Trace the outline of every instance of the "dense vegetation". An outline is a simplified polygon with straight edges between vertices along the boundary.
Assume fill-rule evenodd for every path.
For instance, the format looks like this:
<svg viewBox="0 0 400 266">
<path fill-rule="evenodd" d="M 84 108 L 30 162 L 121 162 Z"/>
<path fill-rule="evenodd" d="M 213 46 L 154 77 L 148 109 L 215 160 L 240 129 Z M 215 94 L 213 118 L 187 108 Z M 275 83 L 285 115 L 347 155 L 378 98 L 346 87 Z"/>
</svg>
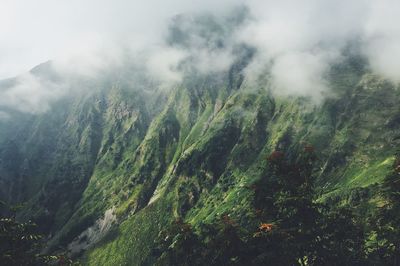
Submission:
<svg viewBox="0 0 400 266">
<path fill-rule="evenodd" d="M 72 86 L 89 89 L 60 100 L 49 112 L 35 115 L 15 114 L 15 120 L 0 121 L 0 199 L 12 204 L 23 202 L 25 207 L 18 211 L 12 223 L 23 224 L 31 220 L 38 225 L 36 234 L 44 235 L 47 244 L 46 253 L 55 254 L 66 249 L 84 265 L 203 264 L 227 264 L 260 263 L 317 265 L 324 264 L 398 264 L 398 232 L 399 224 L 398 187 L 399 165 L 396 153 L 400 143 L 400 93 L 398 86 L 372 73 L 358 54 L 347 54 L 343 61 L 332 67 L 328 77 L 333 94 L 317 105 L 305 98 L 293 97 L 284 98 L 274 95 L 269 87 L 268 75 L 261 82 L 244 79 L 242 71 L 253 51 L 244 48 L 243 58 L 225 73 L 200 74 L 189 72 L 180 85 L 168 90 L 140 76 L 133 77 L 118 69 L 118 77 L 106 75 L 99 80 L 73 80 Z M 36 69 L 35 76 L 52 70 L 50 63 L 43 70 Z M 28 246 L 22 253 L 39 254 Z M 11 217 L 1 212 L 5 219 Z"/>
<path fill-rule="evenodd" d="M 264 178 L 253 185 L 255 197 L 254 204 L 256 216 L 253 218 L 260 223 L 257 231 L 253 233 L 243 228 L 225 213 L 215 224 L 201 224 L 194 230 L 190 224 L 178 219 L 166 230 L 161 232 L 154 253 L 157 257 L 156 265 L 397 265 L 399 257 L 398 202 L 400 173 L 400 159 L 396 160 L 391 173 L 386 177 L 381 190 L 388 202 L 377 217 L 371 217 L 376 223 L 363 227 L 361 218 L 356 216 L 349 208 L 330 208 L 326 205 L 314 202 L 312 167 L 315 156 L 313 147 L 306 146 L 303 153 L 296 162 L 289 163 L 283 152 L 275 151 L 269 157 L 268 178 Z M 367 238 L 373 235 L 376 236 L 374 240 Z"/>
<path fill-rule="evenodd" d="M 51 255 L 43 254 L 42 251 L 45 245 L 43 240 L 43 236 L 38 233 L 37 226 L 33 221 L 20 222 L 15 219 L 16 210 L 22 206 L 9 207 L 4 202 L 0 202 L 0 206 L 3 212 L 7 212 L 10 214 L 0 217 L 0 259 L 1 265 L 15 266 L 26 265 L 73 265 L 73 262 L 65 254 Z"/>
</svg>

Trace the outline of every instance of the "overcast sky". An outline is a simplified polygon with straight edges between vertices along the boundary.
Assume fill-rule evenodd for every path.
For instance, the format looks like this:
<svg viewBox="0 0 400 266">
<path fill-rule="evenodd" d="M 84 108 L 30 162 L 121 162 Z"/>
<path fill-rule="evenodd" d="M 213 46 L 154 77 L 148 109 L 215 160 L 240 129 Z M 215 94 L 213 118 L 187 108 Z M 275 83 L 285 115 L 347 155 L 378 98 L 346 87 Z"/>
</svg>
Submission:
<svg viewBox="0 0 400 266">
<path fill-rule="evenodd" d="M 388 49 L 397 53 L 381 57 L 370 50 L 372 59 L 380 68 L 391 57 L 399 55 L 398 41 L 400 28 L 400 5 L 398 0 L 354 0 L 350 1 L 336 0 L 292 0 L 273 1 L 269 0 L 200 0 L 194 1 L 178 0 L 36 0 L 0 0 L 0 78 L 16 75 L 29 69 L 37 64 L 50 59 L 66 57 L 84 51 L 104 47 L 116 42 L 130 42 L 130 45 L 137 46 L 154 42 L 162 35 L 167 20 L 176 14 L 192 12 L 211 11 L 215 13 L 221 13 L 233 6 L 241 4 L 249 6 L 253 14 L 259 20 L 254 26 L 254 34 L 247 37 L 249 42 L 256 42 L 260 45 L 267 45 L 268 41 L 277 47 L 268 47 L 272 53 L 277 49 L 298 49 L 318 41 L 341 42 L 351 34 L 359 34 L 366 38 L 374 39 L 367 49 L 378 50 L 384 46 L 383 52 Z M 397 67 L 397 63 L 391 62 L 391 67 Z M 399 69 L 392 71 L 397 73 Z"/>
<path fill-rule="evenodd" d="M 400 81 L 400 1 L 394 0 L 246 0 L 77 0 L 0 0 L 0 79 L 18 75 L 45 61 L 55 59 L 76 70 L 83 72 L 103 64 L 121 60 L 122 49 L 135 50 L 151 47 L 153 56 L 149 57 L 147 65 L 162 76 L 178 82 L 180 75 L 170 70 L 187 56 L 188 51 L 182 51 L 165 47 L 164 38 L 168 21 L 177 14 L 210 12 L 218 17 L 226 15 L 234 6 L 247 6 L 252 18 L 245 26 L 232 33 L 231 41 L 232 45 L 243 42 L 256 48 L 258 52 L 257 56 L 248 68 L 248 73 L 256 73 L 262 69 L 265 62 L 275 62 L 270 67 L 274 83 L 279 90 L 288 94 L 310 95 L 317 98 L 327 90 L 323 75 L 329 65 L 340 57 L 340 52 L 349 41 L 356 38 L 360 41 L 360 49 L 368 59 L 373 70 L 395 81 Z M 199 66 L 223 68 L 233 59 L 228 45 L 228 50 L 211 54 L 197 45 L 192 51 L 205 60 L 199 60 Z M 8 92 L 9 98 L 3 95 L 0 104 L 22 97 L 29 97 L 29 86 L 25 86 L 21 93 Z M 38 95 L 44 94 L 36 91 L 42 87 L 37 81 L 32 90 Z M 23 80 L 32 80 L 31 76 Z"/>
<path fill-rule="evenodd" d="M 19 74 L 44 61 L 51 59 L 58 58 L 109 45 L 116 42 L 130 42 L 130 45 L 139 46 L 149 42 L 157 42 L 164 30 L 168 19 L 177 14 L 188 12 L 195 12 L 207 11 L 220 12 L 233 5 L 237 5 L 241 1 L 229 0 L 231 1 L 221 0 L 216 1 L 208 0 L 195 1 L 179 0 L 43 0 L 0 0 L 0 78 L 8 77 Z"/>
</svg>

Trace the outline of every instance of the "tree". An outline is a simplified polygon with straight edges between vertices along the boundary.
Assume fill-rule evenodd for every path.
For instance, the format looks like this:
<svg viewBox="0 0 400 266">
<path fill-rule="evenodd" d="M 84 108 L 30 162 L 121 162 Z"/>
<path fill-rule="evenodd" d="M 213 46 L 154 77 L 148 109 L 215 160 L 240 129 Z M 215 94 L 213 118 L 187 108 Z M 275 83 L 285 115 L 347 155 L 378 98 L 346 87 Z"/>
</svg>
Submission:
<svg viewBox="0 0 400 266">
<path fill-rule="evenodd" d="M 156 265 L 180 265 L 184 266 L 195 265 L 201 265 L 200 261 L 202 257 L 200 253 L 204 249 L 197 235 L 194 233 L 190 224 L 186 223 L 180 218 L 178 218 L 165 230 L 161 231 L 156 242 L 156 249 L 153 250 L 153 254 L 157 257 Z"/>
<path fill-rule="evenodd" d="M 339 264 L 350 265 L 361 265 L 363 261 L 363 234 L 361 228 L 353 218 L 353 214 L 343 209 L 331 210 L 324 205 L 314 201 L 314 189 L 313 164 L 316 159 L 314 148 L 307 145 L 294 162 L 287 159 L 282 151 L 274 151 L 268 158 L 269 165 L 266 176 L 256 184 L 255 207 L 260 216 L 260 225 L 254 236 L 253 246 L 256 250 L 254 264 L 260 264 L 265 263 L 273 265 L 335 265 Z"/>
<path fill-rule="evenodd" d="M 229 215 L 225 214 L 216 222 L 212 224 L 202 224 L 200 235 L 206 248 L 203 253 L 207 259 L 204 262 L 211 265 L 248 265 L 249 262 L 250 248 L 245 241 L 242 236 L 248 233 L 236 223 Z"/>
<path fill-rule="evenodd" d="M 370 260 L 377 261 L 386 265 L 400 265 L 400 155 L 398 154 L 394 162 L 392 171 L 386 176 L 381 189 L 382 197 L 386 199 L 385 204 L 378 212 L 377 218 L 375 220 L 374 228 L 376 236 L 376 244 L 370 253 Z"/>
<path fill-rule="evenodd" d="M 172 223 L 168 229 L 161 232 L 158 240 L 156 244 L 157 246 L 153 253 L 157 258 L 156 265 L 248 265 L 249 247 L 241 237 L 241 227 L 232 219 L 227 215 L 222 215 L 220 219 L 213 223 L 205 223 L 200 225 L 197 233 L 194 233 L 190 224 L 186 223 L 179 219 Z"/>
<path fill-rule="evenodd" d="M 249 188 L 255 191 L 254 200 L 255 213 L 259 224 L 257 230 L 253 233 L 241 227 L 227 214 L 223 215 L 220 219 L 212 223 L 200 225 L 195 234 L 191 226 L 181 220 L 177 221 L 165 232 L 160 235 L 158 265 L 283 265 L 366 265 L 364 247 L 364 233 L 352 211 L 345 208 L 331 208 L 315 201 L 313 169 L 313 164 L 316 159 L 314 148 L 310 146 L 306 146 L 301 154 L 293 161 L 288 160 L 282 151 L 274 151 L 268 158 L 268 168 L 264 177 Z"/>
<path fill-rule="evenodd" d="M 3 215 L 0 218 L 0 260 L 3 265 L 13 266 L 28 265 L 45 265 L 57 263 L 59 265 L 71 265 L 72 261 L 65 256 L 61 255 L 55 256 L 41 254 L 40 251 L 43 247 L 42 236 L 38 233 L 36 224 L 30 220 L 26 222 L 20 222 L 16 220 L 15 213 L 20 206 L 15 207 L 8 207 L 10 215 Z M 1 204 L 7 207 L 3 201 Z"/>
</svg>

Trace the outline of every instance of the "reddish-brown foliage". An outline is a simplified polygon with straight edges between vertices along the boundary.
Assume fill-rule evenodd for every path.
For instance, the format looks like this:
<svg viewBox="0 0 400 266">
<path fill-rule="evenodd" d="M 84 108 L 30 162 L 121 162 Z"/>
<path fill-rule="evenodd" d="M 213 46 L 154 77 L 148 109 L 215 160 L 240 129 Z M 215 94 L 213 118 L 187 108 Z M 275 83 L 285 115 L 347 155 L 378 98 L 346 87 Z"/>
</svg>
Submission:
<svg viewBox="0 0 400 266">
<path fill-rule="evenodd" d="M 259 230 L 261 231 L 268 232 L 272 231 L 272 230 L 274 226 L 273 224 L 269 223 L 263 223 L 259 226 Z"/>
<path fill-rule="evenodd" d="M 222 216 L 222 221 L 225 225 L 234 226 L 234 227 L 238 226 L 236 222 L 231 218 L 230 219 L 229 215 L 226 214 Z"/>
<path fill-rule="evenodd" d="M 261 216 L 263 212 L 264 211 L 260 209 L 256 209 L 255 212 L 256 216 Z"/>
<path fill-rule="evenodd" d="M 186 233 L 191 231 L 192 229 L 191 225 L 189 223 L 185 223 L 181 218 L 179 218 L 175 220 L 175 223 L 178 227 L 181 232 Z"/>
<path fill-rule="evenodd" d="M 304 148 L 304 152 L 308 153 L 312 153 L 316 150 L 315 149 L 312 145 L 306 145 Z"/>
<path fill-rule="evenodd" d="M 253 184 L 249 186 L 244 186 L 248 189 L 252 189 L 251 190 L 255 191 L 259 190 L 259 187 L 257 185 Z"/>
<path fill-rule="evenodd" d="M 282 160 L 284 157 L 284 153 L 280 151 L 273 151 L 267 158 L 268 161 L 276 162 Z"/>
</svg>

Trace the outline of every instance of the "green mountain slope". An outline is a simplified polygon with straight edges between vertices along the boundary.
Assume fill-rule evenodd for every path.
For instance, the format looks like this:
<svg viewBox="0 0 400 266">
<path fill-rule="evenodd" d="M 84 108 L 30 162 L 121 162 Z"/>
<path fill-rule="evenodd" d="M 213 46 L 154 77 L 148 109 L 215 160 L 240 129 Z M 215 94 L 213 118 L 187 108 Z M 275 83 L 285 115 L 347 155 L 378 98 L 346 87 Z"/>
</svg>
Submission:
<svg viewBox="0 0 400 266">
<path fill-rule="evenodd" d="M 96 245 L 87 253 L 86 262 L 93 265 L 136 264 L 147 260 L 155 238 L 160 230 L 175 218 L 182 217 L 195 226 L 201 222 L 216 220 L 224 214 L 228 214 L 245 226 L 251 221 L 252 213 L 251 202 L 253 193 L 248 187 L 263 174 L 266 164 L 265 158 L 272 150 L 282 150 L 293 155 L 306 144 L 311 144 L 316 148 L 319 158 L 317 168 L 320 200 L 337 204 L 352 204 L 359 207 L 360 211 L 368 210 L 380 203 L 374 193 L 376 186 L 390 170 L 393 160 L 393 155 L 399 143 L 399 130 L 397 121 L 399 114 L 399 93 L 392 85 L 377 77 L 365 73 L 339 97 L 328 100 L 320 106 L 313 106 L 301 99 L 278 99 L 271 97 L 267 91 L 247 88 L 245 83 L 236 91 L 231 92 L 227 98 L 220 96 L 214 101 L 203 95 L 204 107 L 191 109 L 196 113 L 190 130 L 184 130 L 189 117 L 179 117 L 177 112 L 168 105 L 156 123 L 158 131 L 150 130 L 148 134 L 159 141 L 142 143 L 141 151 L 148 145 L 159 155 L 162 154 L 163 160 L 150 156 L 145 159 L 155 169 L 163 168 L 163 173 L 150 173 L 149 176 L 156 177 L 158 184 L 150 203 L 118 225 L 109 238 Z M 172 128 L 176 129 L 170 136 L 171 145 L 165 147 L 160 139 L 164 132 L 169 132 Z M 182 98 L 172 98 L 173 106 L 182 106 Z M 178 89 L 180 95 L 186 89 Z M 182 112 L 189 116 L 191 112 Z M 187 100 L 186 107 L 191 103 Z"/>
<path fill-rule="evenodd" d="M 260 88 L 242 79 L 239 68 L 223 74 L 203 76 L 192 75 L 173 90 L 156 89 L 144 90 L 129 83 L 111 81 L 82 94 L 61 100 L 51 111 L 43 114 L 16 117 L 14 121 L 1 121 L 0 178 L 2 183 L 1 198 L 10 202 L 26 202 L 26 207 L 19 215 L 21 219 L 33 217 L 48 235 L 50 250 L 69 248 L 88 265 L 137 265 L 152 262 L 151 250 L 160 231 L 176 218 L 181 217 L 195 226 L 207 221 L 212 222 L 227 213 L 244 226 L 251 227 L 254 214 L 251 204 L 254 193 L 249 187 L 265 173 L 267 155 L 277 149 L 293 157 L 306 145 L 314 146 L 319 159 L 316 165 L 318 200 L 339 205 L 350 204 L 362 212 L 371 211 L 381 203 L 375 189 L 392 166 L 393 155 L 400 143 L 400 92 L 393 84 L 368 72 L 354 59 L 333 68 L 331 72 L 332 87 L 335 95 L 316 105 L 304 98 L 281 98 L 272 96 L 268 89 Z"/>
</svg>

